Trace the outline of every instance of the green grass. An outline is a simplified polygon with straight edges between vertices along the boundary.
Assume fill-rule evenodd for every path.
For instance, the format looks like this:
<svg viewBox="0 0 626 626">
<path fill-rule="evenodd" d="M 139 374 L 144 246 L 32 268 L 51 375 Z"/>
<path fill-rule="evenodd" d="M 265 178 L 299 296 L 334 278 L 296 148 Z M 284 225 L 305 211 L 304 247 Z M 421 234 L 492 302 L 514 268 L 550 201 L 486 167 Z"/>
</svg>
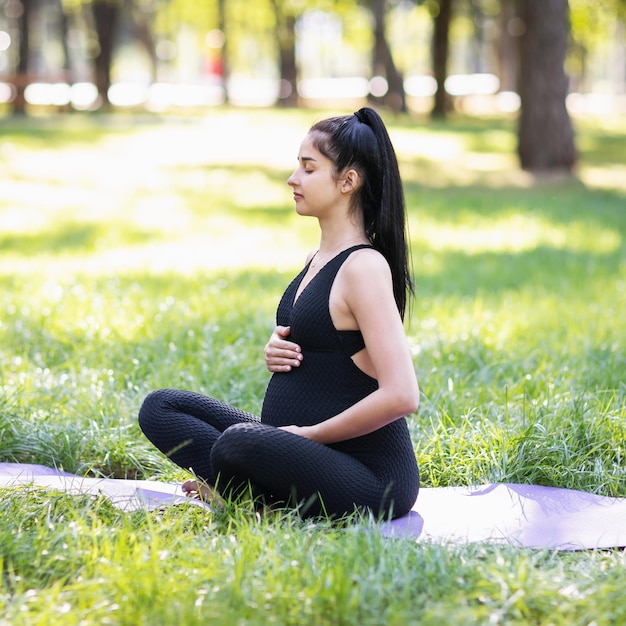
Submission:
<svg viewBox="0 0 626 626">
<path fill-rule="evenodd" d="M 0 460 L 54 465 L 82 475 L 179 480 L 186 476 L 148 445 L 135 422 L 140 403 L 149 390 L 169 385 L 196 390 L 258 412 L 268 377 L 261 360 L 279 295 L 317 239 L 316 224 L 295 215 L 285 181 L 294 165 L 299 142 L 320 111 L 216 111 L 202 119 L 55 117 L 0 123 Z M 417 295 L 406 325 L 422 392 L 421 409 L 409 421 L 424 486 L 466 485 L 500 481 L 552 485 L 626 498 L 626 353 L 626 127 L 620 121 L 576 121 L 582 163 L 576 177 L 536 180 L 516 168 L 513 121 L 458 119 L 443 125 L 400 117 L 389 120 L 406 184 Z M 609 624 L 625 622 L 623 551 L 557 553 L 488 546 L 440 546 L 385 539 L 357 519 L 342 525 L 301 522 L 285 511 L 259 520 L 249 503 L 212 515 L 187 505 L 153 513 L 121 513 L 107 502 L 30 488 L 0 489 L 0 624 L 388 624 Z"/>
</svg>

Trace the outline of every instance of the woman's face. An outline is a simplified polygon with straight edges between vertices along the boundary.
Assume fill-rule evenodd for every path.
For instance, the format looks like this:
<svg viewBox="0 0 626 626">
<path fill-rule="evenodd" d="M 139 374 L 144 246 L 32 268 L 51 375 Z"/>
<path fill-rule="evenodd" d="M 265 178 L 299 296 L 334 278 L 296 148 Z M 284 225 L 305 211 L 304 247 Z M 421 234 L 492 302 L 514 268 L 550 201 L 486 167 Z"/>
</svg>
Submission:
<svg viewBox="0 0 626 626">
<path fill-rule="evenodd" d="M 313 139 L 310 133 L 301 144 L 298 156 L 298 166 L 287 182 L 293 189 L 293 195 L 298 214 L 322 218 L 337 205 L 338 201 L 341 197 L 340 189 L 341 181 L 336 179 L 332 161 L 326 157 L 314 147 Z"/>
</svg>

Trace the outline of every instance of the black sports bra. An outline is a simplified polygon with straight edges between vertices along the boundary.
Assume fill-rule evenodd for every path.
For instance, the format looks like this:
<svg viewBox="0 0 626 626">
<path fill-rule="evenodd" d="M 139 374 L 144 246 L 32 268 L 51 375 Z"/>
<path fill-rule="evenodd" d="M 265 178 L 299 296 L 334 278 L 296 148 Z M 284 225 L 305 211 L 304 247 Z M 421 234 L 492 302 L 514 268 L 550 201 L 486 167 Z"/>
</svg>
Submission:
<svg viewBox="0 0 626 626">
<path fill-rule="evenodd" d="M 365 343 L 362 334 L 360 330 L 336 330 L 339 336 L 343 347 L 346 353 L 350 356 L 352 356 L 365 348 Z"/>
</svg>

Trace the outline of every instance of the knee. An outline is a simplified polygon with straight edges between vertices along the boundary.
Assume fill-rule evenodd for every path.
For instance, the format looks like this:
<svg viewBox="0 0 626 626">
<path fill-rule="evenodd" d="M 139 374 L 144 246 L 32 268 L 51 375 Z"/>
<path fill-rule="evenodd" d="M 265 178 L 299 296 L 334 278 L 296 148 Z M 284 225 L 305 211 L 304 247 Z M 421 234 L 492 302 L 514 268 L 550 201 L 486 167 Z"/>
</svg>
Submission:
<svg viewBox="0 0 626 626">
<path fill-rule="evenodd" d="M 164 412 L 164 410 L 168 396 L 168 389 L 160 389 L 149 393 L 145 398 L 140 408 L 138 415 L 138 422 L 141 428 L 145 432 Z"/>
<path fill-rule="evenodd" d="M 222 433 L 217 440 L 211 451 L 211 463 L 216 471 L 237 471 L 237 469 L 247 465 L 254 454 L 254 450 L 258 440 L 258 431 L 259 424 L 240 423 L 231 426 Z"/>
</svg>

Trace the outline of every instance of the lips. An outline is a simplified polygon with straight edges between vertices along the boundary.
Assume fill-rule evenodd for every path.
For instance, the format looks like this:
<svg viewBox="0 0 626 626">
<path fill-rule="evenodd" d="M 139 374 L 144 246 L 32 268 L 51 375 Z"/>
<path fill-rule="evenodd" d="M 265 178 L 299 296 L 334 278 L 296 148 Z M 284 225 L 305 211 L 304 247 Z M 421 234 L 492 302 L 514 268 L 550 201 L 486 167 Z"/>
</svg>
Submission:
<svg viewBox="0 0 626 626">
<path fill-rule="evenodd" d="M 293 197 L 295 201 L 297 201 L 303 197 L 301 194 L 294 192 Z"/>
</svg>

